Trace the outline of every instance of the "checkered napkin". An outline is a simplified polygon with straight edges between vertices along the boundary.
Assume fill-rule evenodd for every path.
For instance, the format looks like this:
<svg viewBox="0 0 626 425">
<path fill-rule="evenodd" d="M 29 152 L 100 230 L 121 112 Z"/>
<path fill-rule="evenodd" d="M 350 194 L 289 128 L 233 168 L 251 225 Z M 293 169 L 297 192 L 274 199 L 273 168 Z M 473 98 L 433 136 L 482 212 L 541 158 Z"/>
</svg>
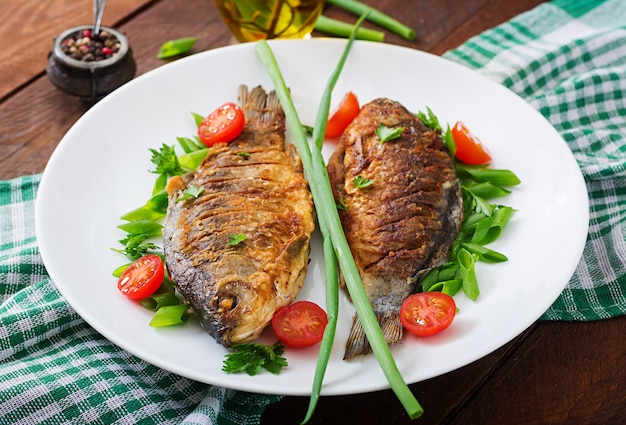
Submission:
<svg viewBox="0 0 626 425">
<path fill-rule="evenodd" d="M 626 313 L 626 243 L 623 229 L 626 222 L 626 33 L 626 0 L 589 1 L 557 0 L 537 8 L 474 38 L 444 56 L 473 68 L 506 86 L 524 98 L 553 124 L 571 148 L 585 177 L 590 198 L 590 230 L 583 257 L 567 288 L 542 318 L 548 320 L 596 320 Z M 0 423 L 23 424 L 108 423 L 257 424 L 265 406 L 281 397 L 250 394 L 198 383 L 169 373 L 132 356 L 108 341 L 86 324 L 63 299 L 49 278 L 40 258 L 34 230 L 34 203 L 40 175 L 0 182 Z"/>
<path fill-rule="evenodd" d="M 583 256 L 567 288 L 543 316 L 543 320 L 594 320 L 626 314 L 626 31 L 626 0 L 555 0 L 519 16 L 509 22 L 474 37 L 458 48 L 446 53 L 445 57 L 470 67 L 511 89 L 544 115 L 560 133 L 574 154 L 585 178 L 590 202 L 590 226 Z"/>
<path fill-rule="evenodd" d="M 108 341 L 83 321 L 64 300 L 48 276 L 39 253 L 34 228 L 34 201 L 41 175 L 36 175 L 0 182 L 0 424 L 175 424 L 215 424 L 250 425 L 259 423 L 260 416 L 267 404 L 276 401 L 281 397 L 253 394 L 202 384 L 165 371 L 133 356 Z"/>
</svg>

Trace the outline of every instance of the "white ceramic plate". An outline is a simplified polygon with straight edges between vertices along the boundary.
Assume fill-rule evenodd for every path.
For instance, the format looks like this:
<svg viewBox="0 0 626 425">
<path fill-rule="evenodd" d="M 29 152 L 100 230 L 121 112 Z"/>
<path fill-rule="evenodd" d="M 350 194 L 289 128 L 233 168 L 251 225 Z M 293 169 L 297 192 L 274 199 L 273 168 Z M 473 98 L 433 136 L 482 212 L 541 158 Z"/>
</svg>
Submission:
<svg viewBox="0 0 626 425">
<path fill-rule="evenodd" d="M 112 342 L 156 366 L 198 381 L 252 392 L 299 395 L 310 394 L 318 347 L 285 351 L 290 366 L 278 375 L 265 373 L 255 376 L 225 374 L 220 370 L 226 351 L 194 322 L 182 327 L 155 329 L 148 326 L 152 314 L 120 295 L 111 272 L 126 259 L 111 250 L 125 234 L 117 229 L 120 215 L 146 202 L 155 178 L 148 148 L 177 144 L 176 136 L 192 136 L 196 128 L 190 112 L 207 113 L 226 101 L 236 101 L 238 84 L 273 86 L 254 49 L 254 44 L 242 44 L 201 53 L 163 66 L 134 80 L 100 101 L 69 130 L 50 159 L 39 190 L 36 214 L 37 233 L 44 262 L 53 280 L 68 302 L 88 323 Z M 392 350 L 401 373 L 409 384 L 440 375 L 479 359 L 507 343 L 536 321 L 558 296 L 573 273 L 581 255 L 588 227 L 588 200 L 583 178 L 567 146 L 546 120 L 511 92 L 467 69 L 436 56 L 392 45 L 356 42 L 335 90 L 334 104 L 349 90 L 356 92 L 362 103 L 381 97 L 396 99 L 415 112 L 430 106 L 444 124 L 461 119 L 489 146 L 496 167 L 514 170 L 523 182 L 502 202 L 518 210 L 501 238 L 490 246 L 510 257 L 508 263 L 477 265 L 481 296 L 473 303 L 460 294 L 456 298 L 460 311 L 450 329 L 426 340 L 408 336 Z M 304 124 L 313 124 L 321 93 L 344 48 L 345 40 L 309 40 L 270 42 Z M 346 362 L 342 358 L 353 309 L 342 293 L 338 330 L 323 389 L 325 395 L 360 393 L 389 387 L 373 355 Z M 320 240 L 316 235 L 308 277 L 299 297 L 324 305 Z M 266 332 L 262 340 L 270 344 L 275 339 Z"/>
</svg>

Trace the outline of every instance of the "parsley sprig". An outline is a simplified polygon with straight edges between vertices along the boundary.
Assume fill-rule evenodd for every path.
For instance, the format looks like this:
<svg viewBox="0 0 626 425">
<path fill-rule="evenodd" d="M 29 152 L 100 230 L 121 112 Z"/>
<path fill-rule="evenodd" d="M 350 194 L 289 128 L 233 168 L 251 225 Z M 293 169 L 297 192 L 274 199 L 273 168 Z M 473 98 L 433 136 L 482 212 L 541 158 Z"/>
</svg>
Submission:
<svg viewBox="0 0 626 425">
<path fill-rule="evenodd" d="M 232 352 L 226 355 L 223 365 L 222 370 L 227 373 L 246 373 L 252 376 L 257 375 L 263 368 L 274 374 L 278 374 L 284 367 L 289 366 L 286 358 L 282 357 L 285 347 L 278 341 L 270 346 L 258 343 L 252 343 L 238 344 L 231 347 Z"/>
<path fill-rule="evenodd" d="M 380 126 L 376 129 L 376 133 L 380 140 L 380 143 L 385 143 L 392 140 L 399 138 L 404 131 L 404 127 L 398 127 L 392 128 L 388 127 L 382 123 L 380 123 Z"/>
<path fill-rule="evenodd" d="M 354 187 L 358 189 L 362 189 L 372 185 L 374 182 L 374 180 L 368 178 L 361 175 L 359 175 L 353 179 L 353 183 Z"/>
</svg>

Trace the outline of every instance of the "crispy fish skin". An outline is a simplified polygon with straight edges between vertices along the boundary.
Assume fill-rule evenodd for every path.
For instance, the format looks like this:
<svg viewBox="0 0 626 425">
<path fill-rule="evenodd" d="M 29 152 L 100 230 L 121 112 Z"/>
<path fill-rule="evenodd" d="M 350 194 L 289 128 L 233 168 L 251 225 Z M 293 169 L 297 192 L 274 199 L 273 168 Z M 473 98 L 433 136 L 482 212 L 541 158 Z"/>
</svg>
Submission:
<svg viewBox="0 0 626 425">
<path fill-rule="evenodd" d="M 419 276 L 445 259 L 449 250 L 459 231 L 463 213 L 461 192 L 452 157 L 438 134 L 427 127 L 413 114 L 397 102 L 387 99 L 377 99 L 361 107 L 361 111 L 344 133 L 328 164 L 329 179 L 338 205 L 342 199 L 347 210 L 338 212 L 366 292 L 388 343 L 396 342 L 403 337 L 403 329 L 399 319 L 399 311 L 402 303 L 414 290 Z M 359 319 L 355 315 L 344 355 L 345 359 L 372 352 Z M 382 143 L 375 131 L 382 124 L 391 129 L 404 127 L 399 138 Z M 354 179 L 359 176 L 373 180 L 373 185 L 361 188 L 355 188 Z"/>
<path fill-rule="evenodd" d="M 310 239 L 314 226 L 312 197 L 295 146 L 285 143 L 285 117 L 275 92 L 267 93 L 259 86 L 248 92 L 247 86 L 240 86 L 239 99 L 246 117 L 244 130 L 238 139 L 228 144 L 217 144 L 210 148 L 207 156 L 195 172 L 172 178 L 168 184 L 169 204 L 163 233 L 166 264 L 170 277 L 196 313 L 202 326 L 220 343 L 227 347 L 257 339 L 270 321 L 276 308 L 292 303 L 304 282 L 310 253 Z M 196 199 L 178 200 L 191 185 L 204 189 Z M 243 234 L 246 240 L 236 245 L 229 245 L 229 234 Z"/>
</svg>

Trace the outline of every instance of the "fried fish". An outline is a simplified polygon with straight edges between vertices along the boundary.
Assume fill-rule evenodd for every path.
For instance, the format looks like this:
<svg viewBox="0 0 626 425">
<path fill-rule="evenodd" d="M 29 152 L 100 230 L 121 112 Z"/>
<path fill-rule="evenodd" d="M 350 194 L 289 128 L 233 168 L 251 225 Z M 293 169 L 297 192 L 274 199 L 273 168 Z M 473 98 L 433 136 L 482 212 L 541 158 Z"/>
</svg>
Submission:
<svg viewBox="0 0 626 425">
<path fill-rule="evenodd" d="M 311 235 L 314 229 L 314 216 L 312 198 L 295 146 L 285 143 L 285 116 L 275 92 L 266 93 L 260 86 L 250 90 L 245 86 L 240 86 L 239 101 L 246 117 L 244 130 L 236 140 L 228 144 L 217 144 L 210 148 L 207 156 L 195 171 L 182 176 L 172 178 L 168 184 L 169 204 L 163 233 L 166 264 L 170 277 L 198 316 L 201 325 L 219 342 L 227 347 L 257 339 L 279 307 L 292 303 L 304 283 L 309 257 Z M 195 187 L 200 196 L 183 198 L 186 188 Z"/>
<path fill-rule="evenodd" d="M 400 104 L 388 99 L 377 99 L 363 106 L 359 114 L 345 131 L 328 163 L 328 171 L 336 202 L 346 208 L 338 213 L 367 294 L 387 342 L 392 344 L 403 337 L 403 329 L 399 319 L 399 311 L 402 303 L 414 290 L 419 276 L 445 259 L 450 248 L 458 233 L 463 215 L 462 198 L 453 159 L 438 133 L 428 128 L 413 114 Z M 353 321 L 344 356 L 345 359 L 372 352 L 357 314 Z M 399 137 L 387 141 L 376 131 L 399 132 Z"/>
</svg>

